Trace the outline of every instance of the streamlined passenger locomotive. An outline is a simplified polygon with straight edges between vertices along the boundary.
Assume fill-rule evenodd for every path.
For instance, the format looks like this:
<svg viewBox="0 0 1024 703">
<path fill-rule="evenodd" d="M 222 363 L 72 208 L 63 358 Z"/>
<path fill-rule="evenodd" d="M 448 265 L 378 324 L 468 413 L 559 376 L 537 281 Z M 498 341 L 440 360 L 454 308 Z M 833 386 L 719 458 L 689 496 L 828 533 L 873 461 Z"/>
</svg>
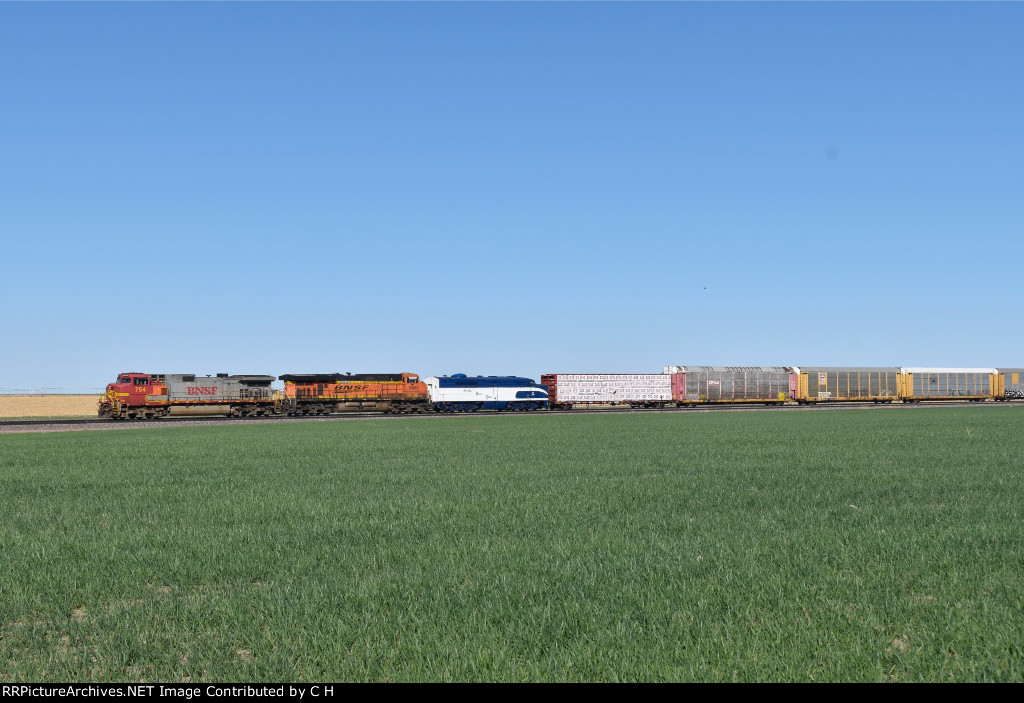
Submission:
<svg viewBox="0 0 1024 703">
<path fill-rule="evenodd" d="M 511 411 L 531 411 L 548 407 L 548 389 L 528 378 L 511 376 L 480 376 L 470 377 L 464 374 L 455 374 L 451 376 L 430 377 L 425 380 L 434 409 L 441 412 L 473 412 L 484 409 Z"/>
</svg>

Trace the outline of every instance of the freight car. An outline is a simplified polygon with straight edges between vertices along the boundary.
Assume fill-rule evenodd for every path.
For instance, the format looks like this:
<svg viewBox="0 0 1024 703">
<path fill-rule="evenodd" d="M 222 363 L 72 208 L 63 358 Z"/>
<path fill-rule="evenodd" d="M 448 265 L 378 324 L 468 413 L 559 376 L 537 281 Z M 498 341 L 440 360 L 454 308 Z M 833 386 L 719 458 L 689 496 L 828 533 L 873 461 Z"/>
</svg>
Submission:
<svg viewBox="0 0 1024 703">
<path fill-rule="evenodd" d="M 877 404 L 890 403 L 899 398 L 898 374 L 900 369 L 893 367 L 792 367 L 793 375 L 796 379 L 794 398 L 800 404 L 809 404 L 825 402 L 872 402 Z"/>
<path fill-rule="evenodd" d="M 543 374 L 540 383 L 548 388 L 550 408 L 571 409 L 577 406 L 604 405 L 627 405 L 638 408 L 664 407 L 673 404 L 672 387 L 672 376 L 664 374 L 554 374 Z"/>
<path fill-rule="evenodd" d="M 744 404 L 749 403 L 782 405 L 793 397 L 793 379 L 790 367 L 720 366 L 666 366 L 662 372 L 672 375 L 672 397 L 678 406 L 687 406 L 701 404 Z"/>
<path fill-rule="evenodd" d="M 376 374 L 287 374 L 277 377 L 285 383 L 282 412 L 291 415 L 321 415 L 340 412 L 379 411 L 394 413 L 412 413 L 432 410 L 428 390 L 417 374 L 403 372 Z"/>
<path fill-rule="evenodd" d="M 269 415 L 279 411 L 280 399 L 270 387 L 275 377 L 267 375 L 232 375 L 218 373 L 215 377 L 190 374 L 148 374 L 136 372 L 120 373 L 115 382 L 107 385 L 105 393 L 99 400 L 98 414 L 100 418 L 121 419 L 153 419 L 177 413 L 202 412 L 225 414 L 236 417 Z"/>
<path fill-rule="evenodd" d="M 898 373 L 899 395 L 904 402 L 915 403 L 924 400 L 968 400 L 976 402 L 1003 396 L 1001 378 L 997 369 L 991 368 L 900 368 Z"/>
<path fill-rule="evenodd" d="M 473 412 L 484 409 L 511 411 L 532 411 L 548 407 L 548 391 L 545 386 L 535 383 L 532 379 L 512 376 L 480 376 L 470 377 L 464 374 L 455 374 L 451 376 L 429 377 L 425 381 L 433 408 L 441 412 Z"/>
<path fill-rule="evenodd" d="M 999 400 L 1024 399 L 1024 369 L 1019 368 L 1007 369 L 998 369 L 998 375 L 1002 378 L 999 382 L 1002 386 L 1003 392 L 1001 398 L 996 398 Z"/>
</svg>

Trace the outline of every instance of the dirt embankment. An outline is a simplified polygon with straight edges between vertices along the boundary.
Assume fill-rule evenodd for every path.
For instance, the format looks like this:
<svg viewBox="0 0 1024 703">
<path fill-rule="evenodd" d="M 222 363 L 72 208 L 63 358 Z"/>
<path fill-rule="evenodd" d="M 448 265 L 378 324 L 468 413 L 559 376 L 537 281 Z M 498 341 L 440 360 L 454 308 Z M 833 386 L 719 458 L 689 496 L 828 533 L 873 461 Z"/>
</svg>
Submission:
<svg viewBox="0 0 1024 703">
<path fill-rule="evenodd" d="M 98 393 L 88 395 L 54 395 L 36 396 L 14 395 L 0 395 L 0 418 L 28 417 L 95 417 L 97 413 Z"/>
</svg>

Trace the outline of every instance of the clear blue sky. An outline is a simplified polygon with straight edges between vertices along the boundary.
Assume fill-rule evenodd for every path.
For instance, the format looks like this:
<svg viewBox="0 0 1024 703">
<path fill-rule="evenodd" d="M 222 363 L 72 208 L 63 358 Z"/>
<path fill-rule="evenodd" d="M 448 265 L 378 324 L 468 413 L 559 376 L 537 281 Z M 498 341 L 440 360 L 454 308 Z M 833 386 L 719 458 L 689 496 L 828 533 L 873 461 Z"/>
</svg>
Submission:
<svg viewBox="0 0 1024 703">
<path fill-rule="evenodd" d="M 409 371 L 423 373 L 657 372 L 667 364 L 1024 366 L 1024 4 L 766 3 L 543 4 L 13 4 L 0 4 L 0 231 L 2 241 L 0 387 L 55 386 L 101 387 L 119 371 L 259 373 Z"/>
</svg>

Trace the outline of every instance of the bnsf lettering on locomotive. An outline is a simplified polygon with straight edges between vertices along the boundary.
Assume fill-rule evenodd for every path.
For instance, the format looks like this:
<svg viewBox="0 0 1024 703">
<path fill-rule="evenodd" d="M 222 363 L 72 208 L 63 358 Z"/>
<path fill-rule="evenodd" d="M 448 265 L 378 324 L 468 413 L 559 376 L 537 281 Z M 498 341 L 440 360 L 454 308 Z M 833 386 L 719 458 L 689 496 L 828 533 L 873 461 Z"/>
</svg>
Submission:
<svg viewBox="0 0 1024 703">
<path fill-rule="evenodd" d="M 187 395 L 215 395 L 217 392 L 217 387 L 193 387 L 191 386 L 187 388 Z"/>
</svg>

